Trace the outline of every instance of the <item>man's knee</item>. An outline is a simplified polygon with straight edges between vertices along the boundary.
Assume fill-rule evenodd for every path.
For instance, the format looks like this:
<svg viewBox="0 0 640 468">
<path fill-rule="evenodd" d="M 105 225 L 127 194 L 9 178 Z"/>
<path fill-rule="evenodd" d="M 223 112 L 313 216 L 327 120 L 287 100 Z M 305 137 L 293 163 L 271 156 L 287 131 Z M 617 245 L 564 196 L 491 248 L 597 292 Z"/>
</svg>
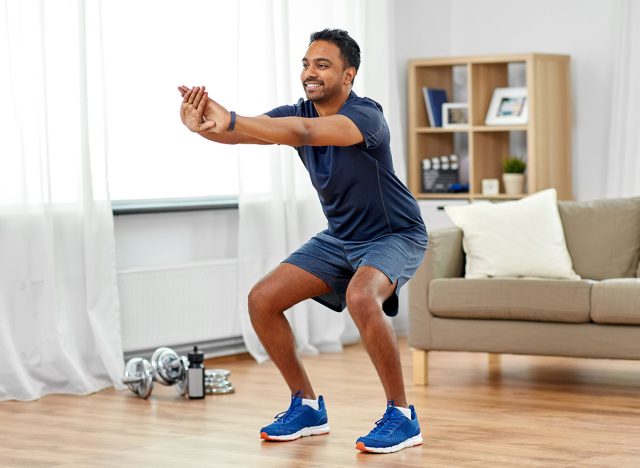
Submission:
<svg viewBox="0 0 640 468">
<path fill-rule="evenodd" d="M 273 295 L 265 285 L 259 282 L 258 284 L 254 285 L 248 296 L 248 310 L 252 321 L 263 318 L 271 313 L 278 312 L 273 308 L 272 301 Z"/>
<path fill-rule="evenodd" d="M 367 323 L 368 319 L 370 319 L 381 313 L 381 307 L 374 296 L 366 291 L 366 290 L 353 288 L 347 291 L 346 300 L 348 310 L 358 327 Z"/>
</svg>

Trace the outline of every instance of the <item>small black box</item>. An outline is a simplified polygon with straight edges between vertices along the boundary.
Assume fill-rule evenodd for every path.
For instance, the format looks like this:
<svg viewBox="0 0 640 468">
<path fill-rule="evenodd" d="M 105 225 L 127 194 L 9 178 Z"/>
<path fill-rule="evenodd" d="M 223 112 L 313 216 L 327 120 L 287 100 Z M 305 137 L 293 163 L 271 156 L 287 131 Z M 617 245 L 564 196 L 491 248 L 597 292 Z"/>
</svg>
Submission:
<svg viewBox="0 0 640 468">
<path fill-rule="evenodd" d="M 425 193 L 433 193 L 448 192 L 452 185 L 459 183 L 459 175 L 457 169 L 424 169 L 422 175 L 422 191 Z"/>
</svg>

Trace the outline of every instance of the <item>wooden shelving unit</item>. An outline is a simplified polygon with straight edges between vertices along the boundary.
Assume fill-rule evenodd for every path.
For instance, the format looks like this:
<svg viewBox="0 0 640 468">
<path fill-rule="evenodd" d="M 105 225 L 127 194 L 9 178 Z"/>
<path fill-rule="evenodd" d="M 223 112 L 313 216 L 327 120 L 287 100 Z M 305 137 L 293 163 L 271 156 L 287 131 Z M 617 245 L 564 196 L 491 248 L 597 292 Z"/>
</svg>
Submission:
<svg viewBox="0 0 640 468">
<path fill-rule="evenodd" d="M 520 132 L 526 142 L 526 153 L 525 194 L 552 187 L 556 188 L 559 199 L 572 199 L 571 158 L 571 120 L 569 55 L 525 54 L 455 57 L 451 58 L 417 59 L 410 61 L 408 74 L 409 146 L 408 176 L 409 188 L 418 199 L 512 199 L 518 196 L 505 196 L 502 184 L 502 163 L 510 154 L 510 138 L 512 133 Z M 422 193 L 421 161 L 426 158 L 454 153 L 454 139 L 461 134 L 466 134 L 468 161 L 469 193 L 458 194 L 446 193 Z M 446 128 L 429 126 L 422 90 L 423 86 L 446 89 L 449 100 L 454 96 L 454 67 L 462 68 L 465 76 L 470 120 L 469 126 L 464 128 Z M 529 117 L 527 125 L 485 126 L 485 118 L 495 88 L 514 86 L 509 81 L 509 67 L 513 64 L 523 66 L 529 103 Z M 500 179 L 501 195 L 488 197 L 482 195 L 481 181 L 486 178 Z"/>
</svg>

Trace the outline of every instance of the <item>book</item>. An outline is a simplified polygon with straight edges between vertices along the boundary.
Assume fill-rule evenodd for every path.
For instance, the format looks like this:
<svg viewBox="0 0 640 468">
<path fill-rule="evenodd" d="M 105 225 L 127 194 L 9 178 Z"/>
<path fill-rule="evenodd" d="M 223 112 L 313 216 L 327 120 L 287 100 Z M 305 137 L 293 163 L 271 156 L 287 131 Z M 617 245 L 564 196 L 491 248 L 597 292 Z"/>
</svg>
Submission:
<svg viewBox="0 0 640 468">
<path fill-rule="evenodd" d="M 429 122 L 429 126 L 436 127 L 442 127 L 442 105 L 447 101 L 446 90 L 437 88 L 433 88 L 423 87 L 423 93 Z"/>
</svg>

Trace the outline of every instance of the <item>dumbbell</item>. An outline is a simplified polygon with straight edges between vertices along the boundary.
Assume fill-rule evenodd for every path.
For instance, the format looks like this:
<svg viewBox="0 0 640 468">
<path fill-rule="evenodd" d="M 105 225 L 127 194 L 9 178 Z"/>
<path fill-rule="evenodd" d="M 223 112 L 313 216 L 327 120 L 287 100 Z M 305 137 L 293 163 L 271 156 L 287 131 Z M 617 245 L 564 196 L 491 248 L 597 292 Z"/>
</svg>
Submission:
<svg viewBox="0 0 640 468">
<path fill-rule="evenodd" d="M 154 371 L 155 380 L 164 385 L 171 386 L 176 384 L 176 390 L 182 397 L 187 393 L 188 383 L 187 377 L 188 361 L 185 356 L 179 356 L 173 349 L 166 347 L 161 347 L 154 352 L 151 359 L 151 365 Z"/>
<path fill-rule="evenodd" d="M 181 379 L 176 382 L 176 390 L 180 396 L 186 396 L 188 389 L 188 370 L 189 362 L 186 356 L 180 356 L 180 357 L 184 371 L 182 375 Z"/>
<path fill-rule="evenodd" d="M 153 354 L 150 362 L 155 374 L 155 380 L 163 385 L 170 386 L 175 384 L 179 381 L 183 379 L 186 372 L 186 369 L 181 358 L 173 349 L 166 347 L 159 347 Z"/>
<path fill-rule="evenodd" d="M 126 364 L 123 377 L 122 382 L 127 385 L 130 390 L 139 396 L 146 399 L 150 395 L 153 388 L 154 372 L 152 367 L 148 360 L 140 357 L 136 357 L 129 360 Z"/>
<path fill-rule="evenodd" d="M 156 350 L 153 354 L 150 362 L 143 358 L 134 358 L 128 361 L 126 365 L 124 375 L 122 381 L 135 393 L 143 398 L 147 398 L 151 394 L 154 380 L 163 385 L 169 386 L 176 385 L 177 392 L 181 395 L 185 395 L 187 391 L 187 372 L 188 362 L 186 356 L 179 356 L 172 348 L 162 347 Z"/>
</svg>

